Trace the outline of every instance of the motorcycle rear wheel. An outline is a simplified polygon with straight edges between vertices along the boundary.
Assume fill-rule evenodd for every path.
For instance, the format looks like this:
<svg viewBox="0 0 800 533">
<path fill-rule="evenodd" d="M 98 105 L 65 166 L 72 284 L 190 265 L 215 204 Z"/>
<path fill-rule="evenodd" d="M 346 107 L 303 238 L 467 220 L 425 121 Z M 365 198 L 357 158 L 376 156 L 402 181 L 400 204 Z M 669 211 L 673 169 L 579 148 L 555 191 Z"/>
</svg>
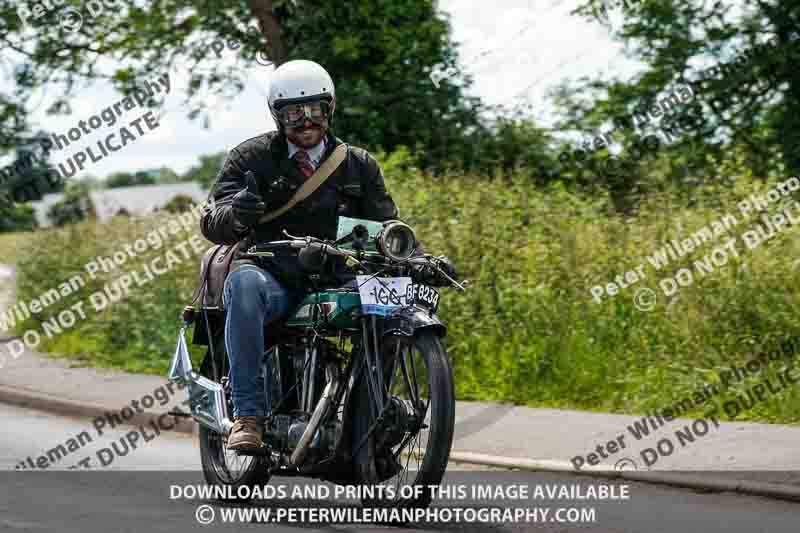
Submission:
<svg viewBox="0 0 800 533">
<path fill-rule="evenodd" d="M 265 485 L 270 479 L 265 458 L 256 456 L 239 456 L 233 451 L 228 451 L 225 446 L 225 436 L 200 425 L 199 430 L 199 444 L 203 474 L 206 481 L 209 485 L 216 486 L 231 485 L 230 493 L 236 495 L 242 486 L 252 487 Z M 222 375 L 226 375 L 228 370 L 227 365 L 228 358 L 225 350 L 224 337 L 219 333 L 214 342 L 215 349 L 222 351 L 217 356 L 218 367 L 221 367 Z M 230 391 L 226 390 L 226 397 L 230 412 L 232 412 L 232 404 L 230 398 Z M 210 379 L 214 378 L 210 375 L 205 375 Z M 233 498 L 247 500 L 251 498 Z"/>
<path fill-rule="evenodd" d="M 249 500 L 250 490 L 245 490 L 241 493 L 239 487 L 247 486 L 251 489 L 256 486 L 262 486 L 269 482 L 270 478 L 264 458 L 256 456 L 238 456 L 235 452 L 226 450 L 223 436 L 207 428 L 201 426 L 199 432 L 201 460 L 204 477 L 209 485 L 218 486 L 231 485 L 230 493 L 234 495 L 233 499 Z"/>
</svg>

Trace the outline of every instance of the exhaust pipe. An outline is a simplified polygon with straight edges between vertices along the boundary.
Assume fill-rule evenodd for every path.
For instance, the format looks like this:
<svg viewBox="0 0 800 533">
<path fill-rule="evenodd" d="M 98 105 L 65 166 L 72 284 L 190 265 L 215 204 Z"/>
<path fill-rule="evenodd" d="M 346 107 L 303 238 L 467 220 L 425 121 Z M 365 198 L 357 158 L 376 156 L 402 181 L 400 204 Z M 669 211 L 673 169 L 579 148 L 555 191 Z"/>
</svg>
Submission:
<svg viewBox="0 0 800 533">
<path fill-rule="evenodd" d="M 334 363 L 330 363 L 327 368 L 328 383 L 322 393 L 322 395 L 290 459 L 291 465 L 298 467 L 302 464 L 308 454 L 309 448 L 318 430 L 324 416 L 337 396 L 341 385 L 340 375 L 339 370 Z"/>
</svg>

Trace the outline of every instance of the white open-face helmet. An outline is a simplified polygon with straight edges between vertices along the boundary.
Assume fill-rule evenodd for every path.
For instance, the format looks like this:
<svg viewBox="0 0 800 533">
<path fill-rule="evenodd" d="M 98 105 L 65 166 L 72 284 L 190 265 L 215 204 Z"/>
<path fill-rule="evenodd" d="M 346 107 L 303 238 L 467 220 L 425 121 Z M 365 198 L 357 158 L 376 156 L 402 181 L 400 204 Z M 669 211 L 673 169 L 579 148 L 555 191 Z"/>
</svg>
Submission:
<svg viewBox="0 0 800 533">
<path fill-rule="evenodd" d="M 335 90 L 332 78 L 322 66 L 312 61 L 304 60 L 292 60 L 281 65 L 273 72 L 270 82 L 268 102 L 270 111 L 277 125 L 281 128 L 287 125 L 285 119 L 282 121 L 280 110 L 290 105 L 321 101 L 329 107 L 325 110 L 326 118 L 331 119 L 335 108 Z"/>
</svg>

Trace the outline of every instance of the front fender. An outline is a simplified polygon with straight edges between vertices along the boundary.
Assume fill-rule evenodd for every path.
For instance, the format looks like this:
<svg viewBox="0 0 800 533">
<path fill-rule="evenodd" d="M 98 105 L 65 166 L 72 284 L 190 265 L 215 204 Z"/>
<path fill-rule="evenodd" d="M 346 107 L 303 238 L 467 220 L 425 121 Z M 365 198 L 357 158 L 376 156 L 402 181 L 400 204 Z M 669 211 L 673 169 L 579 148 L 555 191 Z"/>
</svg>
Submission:
<svg viewBox="0 0 800 533">
<path fill-rule="evenodd" d="M 399 309 L 384 319 L 384 322 L 382 335 L 398 334 L 405 336 L 412 336 L 419 330 L 431 330 L 440 338 L 446 336 L 446 327 L 439 319 L 436 315 L 431 315 L 426 310 L 413 306 Z"/>
</svg>

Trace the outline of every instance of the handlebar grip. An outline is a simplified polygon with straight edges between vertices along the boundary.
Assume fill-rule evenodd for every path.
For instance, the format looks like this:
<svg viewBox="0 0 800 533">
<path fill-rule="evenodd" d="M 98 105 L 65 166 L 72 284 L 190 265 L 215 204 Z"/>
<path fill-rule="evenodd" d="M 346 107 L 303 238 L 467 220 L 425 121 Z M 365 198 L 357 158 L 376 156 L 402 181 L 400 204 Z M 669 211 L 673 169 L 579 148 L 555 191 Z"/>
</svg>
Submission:
<svg viewBox="0 0 800 533">
<path fill-rule="evenodd" d="M 292 241 L 279 241 L 275 242 L 259 243 L 253 246 L 253 249 L 261 250 L 265 250 L 283 248 L 290 248 L 292 245 Z"/>
</svg>

